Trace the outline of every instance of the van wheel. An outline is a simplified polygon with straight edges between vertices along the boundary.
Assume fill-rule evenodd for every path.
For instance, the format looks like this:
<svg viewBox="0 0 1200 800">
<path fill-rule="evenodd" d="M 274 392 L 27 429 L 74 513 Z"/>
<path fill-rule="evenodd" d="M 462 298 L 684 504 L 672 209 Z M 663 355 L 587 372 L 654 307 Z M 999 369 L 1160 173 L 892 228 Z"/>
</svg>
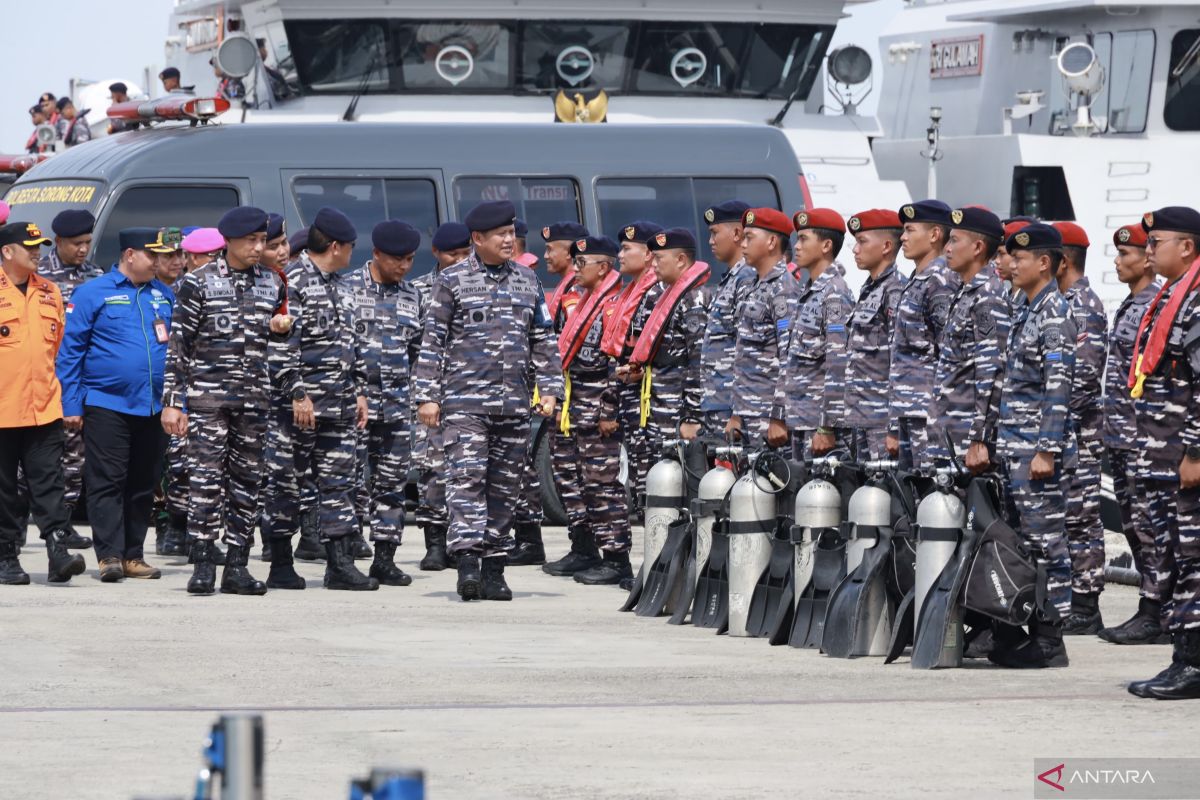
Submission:
<svg viewBox="0 0 1200 800">
<path fill-rule="evenodd" d="M 537 426 L 532 439 L 532 445 L 535 449 L 536 466 L 541 486 L 541 494 L 544 522 L 558 527 L 567 525 L 567 515 L 561 500 L 558 495 L 550 450 L 551 437 L 552 433 L 549 426 L 539 419 L 535 422 Z"/>
</svg>

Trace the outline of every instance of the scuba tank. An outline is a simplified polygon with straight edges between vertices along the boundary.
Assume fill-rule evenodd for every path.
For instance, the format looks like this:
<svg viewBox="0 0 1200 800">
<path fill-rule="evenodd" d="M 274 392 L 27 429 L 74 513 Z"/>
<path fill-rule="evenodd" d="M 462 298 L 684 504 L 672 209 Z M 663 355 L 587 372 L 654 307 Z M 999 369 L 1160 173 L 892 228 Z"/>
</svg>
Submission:
<svg viewBox="0 0 1200 800">
<path fill-rule="evenodd" d="M 719 463 L 704 475 L 700 482 L 697 499 L 692 502 L 692 515 L 696 522 L 694 546 L 697 565 L 704 565 L 708 560 L 712 545 L 713 528 L 717 518 L 717 513 L 725 502 L 737 479 L 733 470 L 723 464 Z M 715 455 L 736 455 L 742 448 L 727 447 L 714 450 Z M 699 569 L 694 580 L 699 581 Z"/>
<path fill-rule="evenodd" d="M 919 620 L 921 607 L 930 588 L 953 556 L 966 521 L 966 510 L 962 501 L 953 490 L 953 469 L 938 469 L 936 477 L 936 489 L 921 500 L 917 512 L 917 540 L 916 573 L 914 589 L 914 618 Z"/>
<path fill-rule="evenodd" d="M 730 538 L 727 534 L 732 490 L 744 465 L 741 459 L 743 447 L 732 445 L 715 450 L 717 454 L 729 457 L 733 468 L 717 467 L 705 474 L 697 491 L 697 500 L 693 505 L 693 517 L 695 521 L 696 583 L 693 594 L 691 620 L 694 627 L 714 629 L 720 634 L 726 631 L 729 617 L 729 572 Z"/>
<path fill-rule="evenodd" d="M 747 621 L 752 597 L 759 578 L 768 565 L 773 547 L 772 539 L 777 523 L 777 492 L 767 477 L 752 469 L 736 481 L 730 493 L 728 532 L 729 538 L 729 636 L 749 636 Z M 761 453 L 752 458 L 752 462 L 762 457 Z"/>
<path fill-rule="evenodd" d="M 851 470 L 836 455 L 811 459 L 810 467 L 816 477 L 800 488 L 795 501 L 795 522 L 790 532 L 794 548 L 795 604 L 793 624 L 787 644 L 799 648 L 819 648 L 823 634 L 827 605 L 831 593 L 846 575 L 845 554 L 846 543 L 842 535 L 842 523 L 845 518 L 847 499 L 858 488 L 857 473 Z"/>
<path fill-rule="evenodd" d="M 631 611 L 638 607 L 648 578 L 667 540 L 668 526 L 682 516 L 684 500 L 684 473 L 678 450 L 679 440 L 671 440 L 663 443 L 663 457 L 651 467 L 646 476 L 643 536 L 643 559 L 625 604 L 621 607 L 620 611 Z"/>
</svg>

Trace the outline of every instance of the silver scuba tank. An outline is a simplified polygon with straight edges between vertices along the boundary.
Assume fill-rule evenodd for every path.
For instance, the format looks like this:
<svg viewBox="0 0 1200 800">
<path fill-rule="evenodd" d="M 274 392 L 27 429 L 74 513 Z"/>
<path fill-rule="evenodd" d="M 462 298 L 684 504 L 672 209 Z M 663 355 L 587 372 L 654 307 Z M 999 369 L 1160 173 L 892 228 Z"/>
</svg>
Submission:
<svg viewBox="0 0 1200 800">
<path fill-rule="evenodd" d="M 777 525 L 777 499 L 769 480 L 752 469 L 740 478 L 731 489 L 728 526 L 729 540 L 729 614 L 728 635 L 748 637 L 747 620 L 750 604 L 757 582 L 770 561 L 773 533 Z"/>
<path fill-rule="evenodd" d="M 889 492 L 879 486 L 867 484 L 857 489 L 851 496 L 847 511 L 849 534 L 847 545 L 847 576 L 852 575 L 861 563 L 865 552 L 878 544 L 879 538 L 875 528 L 892 526 L 892 498 Z M 858 655 L 875 656 L 886 655 L 889 647 L 892 621 L 887 595 L 886 580 L 876 579 L 866 585 L 859 603 L 861 618 L 853 652 Z"/>
<path fill-rule="evenodd" d="M 798 492 L 794 506 L 794 525 L 792 531 L 792 540 L 795 547 L 795 557 L 794 572 L 795 580 L 794 605 L 798 605 L 812 577 L 815 540 L 814 532 L 824 529 L 839 529 L 841 522 L 841 494 L 833 484 L 822 477 L 807 482 Z"/>
<path fill-rule="evenodd" d="M 694 549 L 697 568 L 695 580 L 699 581 L 699 568 L 708 561 L 712 543 L 712 530 L 716 521 L 716 515 L 736 481 L 735 473 L 723 465 L 719 465 L 705 473 L 698 486 L 697 498 L 693 503 L 693 515 L 696 521 Z"/>
<path fill-rule="evenodd" d="M 929 591 L 955 553 L 966 521 L 966 509 L 961 499 L 951 489 L 951 479 L 947 472 L 939 470 L 937 477 L 938 488 L 922 499 L 918 505 L 916 521 L 917 531 L 916 560 L 914 590 L 914 626 L 920 618 L 922 605 Z M 961 616 L 961 612 L 956 608 L 956 612 Z"/>
<path fill-rule="evenodd" d="M 648 471 L 645 483 L 646 489 L 646 498 L 644 512 L 643 555 L 643 577 L 658 557 L 667 539 L 668 526 L 681 517 L 684 500 L 684 476 L 682 464 L 673 458 L 662 458 Z"/>
</svg>

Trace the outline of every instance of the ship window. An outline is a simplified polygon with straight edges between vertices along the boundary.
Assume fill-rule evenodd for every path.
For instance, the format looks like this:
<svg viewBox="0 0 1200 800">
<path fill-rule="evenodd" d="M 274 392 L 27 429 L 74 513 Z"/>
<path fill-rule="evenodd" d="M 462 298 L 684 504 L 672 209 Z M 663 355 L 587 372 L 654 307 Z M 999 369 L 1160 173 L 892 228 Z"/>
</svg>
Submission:
<svg viewBox="0 0 1200 800">
<path fill-rule="evenodd" d="M 1188 131 L 1200 130 L 1200 29 L 1187 29 L 1179 32 L 1173 37 L 1164 108 L 1164 122 L 1171 130 Z"/>
<path fill-rule="evenodd" d="M 1013 168 L 1010 211 L 1012 216 L 1029 216 L 1041 219 L 1068 221 L 1076 219 L 1063 167 L 1039 167 L 1017 166 Z"/>
<path fill-rule="evenodd" d="M 627 65 L 627 49 L 630 37 L 629 24 L 576 21 L 541 21 L 524 23 L 522 31 L 522 65 L 519 88 L 529 91 L 553 90 L 584 91 L 595 89 L 620 90 Z"/>
<path fill-rule="evenodd" d="M 733 88 L 739 68 L 739 63 L 749 31 L 742 25 L 648 22 L 643 24 L 634 61 L 634 87 L 636 91 L 659 92 L 675 92 L 686 90 L 690 93 L 727 93 Z"/>
<path fill-rule="evenodd" d="M 377 20 L 333 21 L 329 20 L 289 20 L 284 23 L 299 80 L 310 91 L 354 94 L 364 88 L 368 91 L 389 89 L 389 52 L 386 45 L 388 34 L 387 22 Z"/>
<path fill-rule="evenodd" d="M 801 89 L 798 96 L 806 96 L 817 76 L 829 40 L 824 29 L 790 26 L 765 26 L 754 29 L 747 54 L 742 63 L 742 71 L 738 88 L 741 93 L 764 97 L 789 97 L 799 84 Z"/>
<path fill-rule="evenodd" d="M 408 89 L 442 91 L 497 90 L 511 87 L 512 35 L 510 25 L 478 20 L 431 20 L 419 22 L 392 22 L 396 48 L 401 55 L 403 88 Z"/>
<path fill-rule="evenodd" d="M 1119 31 L 1113 36 L 1111 62 L 1107 75 L 1108 91 L 1107 106 L 1108 131 L 1118 133 L 1139 133 L 1145 130 L 1147 117 L 1155 46 L 1155 34 L 1153 30 Z"/>
</svg>

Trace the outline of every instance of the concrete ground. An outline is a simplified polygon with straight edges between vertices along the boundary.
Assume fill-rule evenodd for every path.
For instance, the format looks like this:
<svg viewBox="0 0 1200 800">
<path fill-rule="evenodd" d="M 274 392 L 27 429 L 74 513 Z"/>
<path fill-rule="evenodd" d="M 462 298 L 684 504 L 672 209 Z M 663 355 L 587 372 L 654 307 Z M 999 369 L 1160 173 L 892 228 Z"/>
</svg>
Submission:
<svg viewBox="0 0 1200 800">
<path fill-rule="evenodd" d="M 368 593 L 329 592 L 320 588 L 321 565 L 300 565 L 311 589 L 256 597 L 191 597 L 184 590 L 189 568 L 177 559 L 148 558 L 165 569 L 163 580 L 101 585 L 89 552 L 87 573 L 66 586 L 46 585 L 44 553 L 36 543 L 21 558 L 34 585 L 0 588 L 0 797 L 113 798 L 190 796 L 208 726 L 225 710 L 257 711 L 265 714 L 267 798 L 346 798 L 350 781 L 374 765 L 422 768 L 430 798 L 710 798 L 819 797 L 1031 797 L 1036 757 L 1194 756 L 1196 704 L 1138 700 L 1124 691 L 1124 681 L 1152 676 L 1169 662 L 1169 647 L 1117 647 L 1090 637 L 1069 640 L 1070 668 L 1016 673 L 977 663 L 952 671 L 920 672 L 876 659 L 844 660 L 616 612 L 625 593 L 549 577 L 534 567 L 508 570 L 516 601 L 462 604 L 455 595 L 453 573 L 416 573 L 417 537 L 400 549 L 414 585 Z M 1117 623 L 1133 613 L 1137 594 L 1129 587 L 1113 587 L 1102 596 L 1105 619 Z M 552 558 L 567 549 L 562 530 L 547 532 Z M 266 566 L 254 560 L 251 571 L 265 578 Z"/>
</svg>

